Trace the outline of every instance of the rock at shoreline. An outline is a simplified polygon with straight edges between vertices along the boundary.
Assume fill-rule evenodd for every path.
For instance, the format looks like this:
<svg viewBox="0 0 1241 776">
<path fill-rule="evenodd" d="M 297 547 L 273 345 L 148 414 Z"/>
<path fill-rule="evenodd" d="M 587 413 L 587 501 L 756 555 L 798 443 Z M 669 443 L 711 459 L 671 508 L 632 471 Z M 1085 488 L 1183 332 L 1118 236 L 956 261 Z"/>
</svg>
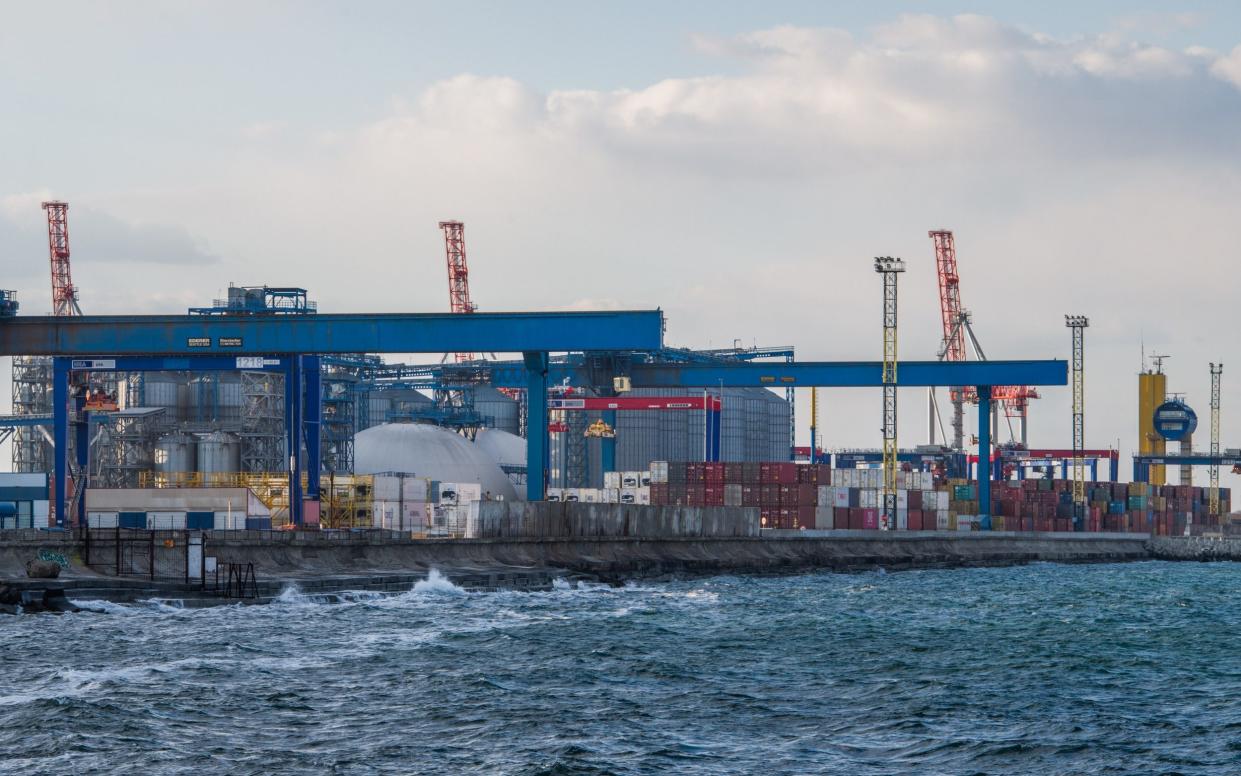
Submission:
<svg viewBox="0 0 1241 776">
<path fill-rule="evenodd" d="M 54 579 L 58 577 L 61 569 L 60 565 L 54 562 L 35 559 L 27 562 L 25 566 L 27 577 L 41 579 Z"/>
</svg>

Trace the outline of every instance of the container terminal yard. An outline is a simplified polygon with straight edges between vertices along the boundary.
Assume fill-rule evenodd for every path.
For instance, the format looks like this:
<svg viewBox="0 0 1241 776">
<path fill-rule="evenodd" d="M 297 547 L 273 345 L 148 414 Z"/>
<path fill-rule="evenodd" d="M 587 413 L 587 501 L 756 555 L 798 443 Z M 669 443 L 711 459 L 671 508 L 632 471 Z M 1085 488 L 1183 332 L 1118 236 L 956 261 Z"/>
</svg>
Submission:
<svg viewBox="0 0 1241 776">
<path fill-rule="evenodd" d="M 0 418 L 0 439 L 12 438 L 13 473 L 0 475 L 0 573 L 18 587 L 30 559 L 59 566 L 63 583 L 115 597 L 163 586 L 181 596 L 263 599 L 284 579 L 380 587 L 407 585 L 406 574 L 443 566 L 476 587 L 538 586 L 564 570 L 604 577 L 628 573 L 831 566 L 970 564 L 1230 555 L 1230 491 L 1219 486 L 1219 467 L 1241 466 L 1241 452 L 1221 448 L 1219 429 L 1221 365 L 1211 364 L 1209 451 L 1193 447 L 1198 417 L 1186 400 L 1169 394 L 1161 355 L 1139 374 L 1132 482 L 1121 482 L 1118 451 L 1088 447 L 1085 433 L 1086 315 L 1065 315 L 1066 360 L 989 360 L 962 299 L 953 232 L 934 229 L 923 260 L 936 264 L 943 337 L 934 359 L 902 360 L 898 351 L 898 289 L 906 260 L 875 258 L 875 362 L 798 362 L 792 347 L 673 348 L 663 342 L 669 322 L 660 311 L 482 313 L 470 298 L 464 223 L 442 221 L 450 312 L 394 314 L 320 312 L 303 287 L 229 286 L 227 298 L 171 316 L 85 315 L 71 273 L 67 202 L 42 204 L 47 216 L 53 315 L 25 315 L 17 290 L 0 291 L 0 355 L 13 357 L 13 414 Z M 826 450 L 819 429 L 819 390 L 836 387 L 874 387 L 882 445 L 870 450 Z M 1030 448 L 1026 429 L 1030 402 L 1061 386 L 1072 392 L 1072 439 L 1057 449 Z M 896 435 L 897 387 L 926 389 L 927 439 L 902 447 Z M 811 391 L 810 447 L 797 447 L 794 392 Z M 385 355 L 450 355 L 420 363 L 395 363 Z M 1208 468 L 1208 486 L 1194 486 L 1193 467 Z"/>
</svg>

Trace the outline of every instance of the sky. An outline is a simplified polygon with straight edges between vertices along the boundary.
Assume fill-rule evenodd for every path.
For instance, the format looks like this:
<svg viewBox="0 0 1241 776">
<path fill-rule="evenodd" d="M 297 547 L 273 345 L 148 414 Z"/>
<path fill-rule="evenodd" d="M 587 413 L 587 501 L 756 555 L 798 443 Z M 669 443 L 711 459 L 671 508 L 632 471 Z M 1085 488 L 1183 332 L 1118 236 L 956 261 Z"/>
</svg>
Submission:
<svg viewBox="0 0 1241 776">
<path fill-rule="evenodd" d="M 1222 446 L 1241 447 L 1241 414 L 1228 365 L 1238 363 L 1236 258 L 1241 240 L 1241 5 L 1224 2 L 764 2 L 458 2 L 113 2 L 0 3 L 0 287 L 16 289 L 27 314 L 51 309 L 42 200 L 68 200 L 74 277 L 86 313 L 171 313 L 221 297 L 227 285 L 304 285 L 323 312 L 439 311 L 448 308 L 440 219 L 465 221 L 473 297 L 481 311 L 662 308 L 674 346 L 793 345 L 803 361 L 881 358 L 881 287 L 871 257 L 897 255 L 908 263 L 900 282 L 900 356 L 933 359 L 942 336 L 930 228 L 955 230 L 964 305 L 990 358 L 1069 358 L 1065 313 L 1086 314 L 1086 443 L 1092 447 L 1120 445 L 1124 477 L 1137 439 L 1137 376 L 1144 352 L 1168 354 L 1169 391 L 1183 393 L 1204 420 L 1198 444 L 1207 444 L 1209 362 L 1223 362 Z M 829 447 L 880 445 L 879 392 L 857 389 L 821 393 L 821 433 Z M 1072 442 L 1068 388 L 1047 388 L 1031 409 L 1030 443 L 1064 448 Z M 925 395 L 901 390 L 901 444 L 926 441 Z"/>
</svg>

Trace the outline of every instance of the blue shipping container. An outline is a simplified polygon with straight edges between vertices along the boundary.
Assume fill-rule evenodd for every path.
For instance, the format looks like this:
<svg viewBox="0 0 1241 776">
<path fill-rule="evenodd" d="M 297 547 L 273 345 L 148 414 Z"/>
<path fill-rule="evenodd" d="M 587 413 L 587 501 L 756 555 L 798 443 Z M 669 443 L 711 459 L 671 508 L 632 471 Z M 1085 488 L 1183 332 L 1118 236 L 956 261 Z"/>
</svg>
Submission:
<svg viewBox="0 0 1241 776">
<path fill-rule="evenodd" d="M 128 528 L 145 529 L 147 526 L 147 516 L 146 512 L 120 512 L 118 515 L 118 526 L 121 528 Z"/>
<path fill-rule="evenodd" d="M 214 527 L 214 513 L 209 511 L 194 511 L 186 513 L 186 527 L 190 530 L 212 530 Z"/>
<path fill-rule="evenodd" d="M 272 530 L 272 525 L 271 520 L 268 516 L 267 518 L 246 518 L 246 530 Z"/>
</svg>

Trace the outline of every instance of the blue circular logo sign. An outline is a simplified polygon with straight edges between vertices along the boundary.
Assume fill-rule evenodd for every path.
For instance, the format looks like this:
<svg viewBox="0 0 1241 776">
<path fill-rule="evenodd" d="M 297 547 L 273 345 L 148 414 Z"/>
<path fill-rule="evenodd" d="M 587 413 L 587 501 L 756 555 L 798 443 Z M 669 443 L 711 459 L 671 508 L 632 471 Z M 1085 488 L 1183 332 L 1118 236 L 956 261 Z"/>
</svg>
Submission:
<svg viewBox="0 0 1241 776">
<path fill-rule="evenodd" d="M 1178 441 L 1191 434 L 1196 430 L 1198 423 L 1197 416 L 1193 409 L 1179 399 L 1163 402 L 1154 412 L 1154 428 L 1165 440 Z"/>
</svg>

